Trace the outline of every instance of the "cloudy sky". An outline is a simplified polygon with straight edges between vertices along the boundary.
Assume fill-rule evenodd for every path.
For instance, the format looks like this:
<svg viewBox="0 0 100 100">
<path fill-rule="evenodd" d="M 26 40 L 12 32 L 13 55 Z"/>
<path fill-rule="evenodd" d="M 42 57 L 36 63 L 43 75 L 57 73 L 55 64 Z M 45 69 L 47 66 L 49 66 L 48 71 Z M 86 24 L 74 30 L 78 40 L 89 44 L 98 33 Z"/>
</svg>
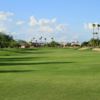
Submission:
<svg viewBox="0 0 100 100">
<path fill-rule="evenodd" d="M 38 40 L 41 36 L 48 39 L 50 42 L 50 40 L 53 36 L 56 41 L 66 42 L 76 40 L 82 41 L 90 39 L 92 36 L 91 32 L 93 31 L 89 29 L 91 23 L 99 23 L 100 21 L 100 13 L 99 15 L 100 7 L 100 0 L 0 0 L 0 31 L 7 32 L 5 33 L 10 34 L 14 36 L 14 38 L 19 39 L 30 40 L 34 37 Z"/>
</svg>

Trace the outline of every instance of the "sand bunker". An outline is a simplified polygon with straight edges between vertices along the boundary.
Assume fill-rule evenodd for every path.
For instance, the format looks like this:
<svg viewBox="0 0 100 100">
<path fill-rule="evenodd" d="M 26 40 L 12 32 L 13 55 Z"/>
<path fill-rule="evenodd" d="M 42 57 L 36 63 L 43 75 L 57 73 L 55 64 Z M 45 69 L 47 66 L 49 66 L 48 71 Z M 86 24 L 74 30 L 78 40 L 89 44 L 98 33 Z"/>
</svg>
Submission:
<svg viewBox="0 0 100 100">
<path fill-rule="evenodd" d="M 91 48 L 87 47 L 83 47 L 78 50 L 89 50 Z"/>
<path fill-rule="evenodd" d="M 91 50 L 96 51 L 100 51 L 100 48 L 94 48 Z"/>
</svg>

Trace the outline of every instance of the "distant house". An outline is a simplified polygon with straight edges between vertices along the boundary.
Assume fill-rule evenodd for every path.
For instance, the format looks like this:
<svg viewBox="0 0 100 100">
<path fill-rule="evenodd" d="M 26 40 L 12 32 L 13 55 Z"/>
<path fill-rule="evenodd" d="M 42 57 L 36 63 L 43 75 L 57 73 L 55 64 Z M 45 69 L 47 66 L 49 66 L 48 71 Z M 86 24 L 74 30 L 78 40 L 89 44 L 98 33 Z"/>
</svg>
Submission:
<svg viewBox="0 0 100 100">
<path fill-rule="evenodd" d="M 23 48 L 30 48 L 30 45 L 28 44 L 22 44 L 18 47 Z"/>
<path fill-rule="evenodd" d="M 65 48 L 66 47 L 66 43 L 65 42 L 61 42 L 60 44 L 60 48 L 61 47 Z"/>
<path fill-rule="evenodd" d="M 18 40 L 19 48 L 30 48 L 30 44 L 25 41 L 21 40 L 19 42 Z"/>
<path fill-rule="evenodd" d="M 31 42 L 31 46 L 34 47 L 40 47 L 44 46 L 44 43 L 33 42 L 32 44 Z"/>
<path fill-rule="evenodd" d="M 21 45 L 20 48 L 26 48 L 26 46 L 25 45 Z"/>
<path fill-rule="evenodd" d="M 71 46 L 78 47 L 76 46 L 80 46 L 80 43 L 77 41 L 73 41 L 71 44 Z"/>
</svg>

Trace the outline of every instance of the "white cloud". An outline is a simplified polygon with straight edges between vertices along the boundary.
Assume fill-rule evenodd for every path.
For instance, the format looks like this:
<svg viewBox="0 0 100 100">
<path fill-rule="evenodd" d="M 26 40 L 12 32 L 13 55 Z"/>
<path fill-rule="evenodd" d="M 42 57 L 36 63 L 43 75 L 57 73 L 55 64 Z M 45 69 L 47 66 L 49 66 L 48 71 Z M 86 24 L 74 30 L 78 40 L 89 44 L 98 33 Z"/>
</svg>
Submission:
<svg viewBox="0 0 100 100">
<path fill-rule="evenodd" d="M 29 21 L 29 25 L 32 27 L 29 29 L 29 31 L 34 32 L 36 29 L 36 33 L 38 30 L 39 34 L 40 32 L 45 33 L 53 33 L 62 32 L 66 32 L 67 30 L 67 25 L 65 24 L 61 24 L 57 23 L 57 22 L 56 18 L 50 19 L 43 18 L 39 19 L 37 19 L 33 16 L 31 16 Z"/>
<path fill-rule="evenodd" d="M 11 17 L 15 14 L 11 12 L 8 12 L 0 11 L 0 32 L 3 32 L 8 33 L 10 31 L 10 27 L 12 27 L 12 23 L 11 25 L 13 18 Z"/>
<path fill-rule="evenodd" d="M 93 29 L 92 23 L 87 23 L 89 24 L 85 23 L 84 26 L 85 29 L 89 29 L 89 30 Z"/>
<path fill-rule="evenodd" d="M 40 38 L 38 37 L 42 36 L 49 39 L 48 40 L 52 39 L 50 38 L 52 37 L 57 38 L 55 37 L 59 38 L 63 38 L 61 36 L 63 35 L 64 38 L 64 34 L 67 33 L 68 30 L 66 29 L 68 28 L 66 24 L 60 24 L 57 20 L 56 18 L 49 19 L 45 18 L 38 19 L 33 16 L 30 16 L 30 18 L 24 21 L 22 20 L 16 20 L 18 19 L 13 20 L 13 16 L 14 14 L 10 12 L 0 12 L 0 32 L 3 32 L 10 33 L 16 38 L 29 40 L 29 38 L 32 39 L 30 38 L 35 37 Z M 9 21 L 12 20 L 14 21 Z"/>
<path fill-rule="evenodd" d="M 93 28 L 93 24 L 95 24 L 95 26 L 96 24 L 95 29 L 97 28 L 97 24 L 99 23 L 96 22 L 94 23 L 85 23 L 84 26 L 85 29 L 92 30 Z"/>
<path fill-rule="evenodd" d="M 7 32 L 7 29 L 4 27 L 0 27 L 0 32 Z"/>
<path fill-rule="evenodd" d="M 56 24 L 56 18 L 54 18 L 50 20 L 51 19 L 42 18 L 37 20 L 34 16 L 31 16 L 29 20 L 29 25 L 33 27 L 37 25 L 40 26 L 49 26 L 54 24 L 55 22 Z"/>
<path fill-rule="evenodd" d="M 9 17 L 13 16 L 14 14 L 10 12 L 5 12 L 1 11 L 0 14 L 0 21 L 5 21 L 9 19 Z"/>
<path fill-rule="evenodd" d="M 24 21 L 20 21 L 22 20 L 18 21 L 17 20 L 16 25 L 22 25 L 26 22 Z"/>
<path fill-rule="evenodd" d="M 31 16 L 29 21 L 29 25 L 34 27 L 34 25 L 35 27 L 38 23 L 35 17 L 33 16 Z"/>
<path fill-rule="evenodd" d="M 64 26 L 60 24 L 56 26 L 56 30 L 61 31 L 63 27 Z"/>
<path fill-rule="evenodd" d="M 54 17 L 51 21 L 52 23 L 56 23 L 57 19 L 55 18 Z"/>
<path fill-rule="evenodd" d="M 63 24 L 59 24 L 56 26 L 56 30 L 62 32 L 66 32 L 68 27 L 66 26 L 68 25 Z"/>
<path fill-rule="evenodd" d="M 56 18 L 49 19 L 45 18 L 38 19 L 33 16 L 31 16 L 29 21 L 28 24 L 29 26 L 28 27 L 27 34 L 28 32 L 30 36 L 28 37 L 35 37 L 39 38 L 37 37 L 42 36 L 48 38 L 49 42 L 50 40 L 51 39 L 49 38 L 54 37 L 58 40 L 59 40 L 63 37 L 67 35 L 68 31 L 68 27 L 70 27 L 66 24 L 62 24 L 58 22 Z"/>
<path fill-rule="evenodd" d="M 49 20 L 47 19 L 40 19 L 38 23 L 39 25 L 44 26 L 49 24 Z"/>
<path fill-rule="evenodd" d="M 54 29 L 48 26 L 44 26 L 40 27 L 39 31 L 45 33 L 53 33 L 54 31 Z"/>
<path fill-rule="evenodd" d="M 40 19 L 38 22 L 39 25 L 43 26 L 47 26 L 54 25 L 56 23 L 56 19 L 53 19 L 49 20 L 51 19 L 47 19 L 43 18 L 45 19 Z"/>
</svg>

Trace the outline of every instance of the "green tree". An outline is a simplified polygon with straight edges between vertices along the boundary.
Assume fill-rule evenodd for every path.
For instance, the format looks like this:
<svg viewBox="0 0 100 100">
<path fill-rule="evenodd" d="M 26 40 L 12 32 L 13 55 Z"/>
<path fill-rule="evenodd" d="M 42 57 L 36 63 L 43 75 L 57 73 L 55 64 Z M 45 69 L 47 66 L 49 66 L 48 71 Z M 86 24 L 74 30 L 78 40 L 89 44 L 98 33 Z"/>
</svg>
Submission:
<svg viewBox="0 0 100 100">
<path fill-rule="evenodd" d="M 49 43 L 48 46 L 51 47 L 57 47 L 61 45 L 57 42 L 53 41 Z"/>
<path fill-rule="evenodd" d="M 14 47 L 16 43 L 16 42 L 13 38 L 13 37 L 2 32 L 0 32 L 0 47 L 3 48 Z"/>
</svg>

